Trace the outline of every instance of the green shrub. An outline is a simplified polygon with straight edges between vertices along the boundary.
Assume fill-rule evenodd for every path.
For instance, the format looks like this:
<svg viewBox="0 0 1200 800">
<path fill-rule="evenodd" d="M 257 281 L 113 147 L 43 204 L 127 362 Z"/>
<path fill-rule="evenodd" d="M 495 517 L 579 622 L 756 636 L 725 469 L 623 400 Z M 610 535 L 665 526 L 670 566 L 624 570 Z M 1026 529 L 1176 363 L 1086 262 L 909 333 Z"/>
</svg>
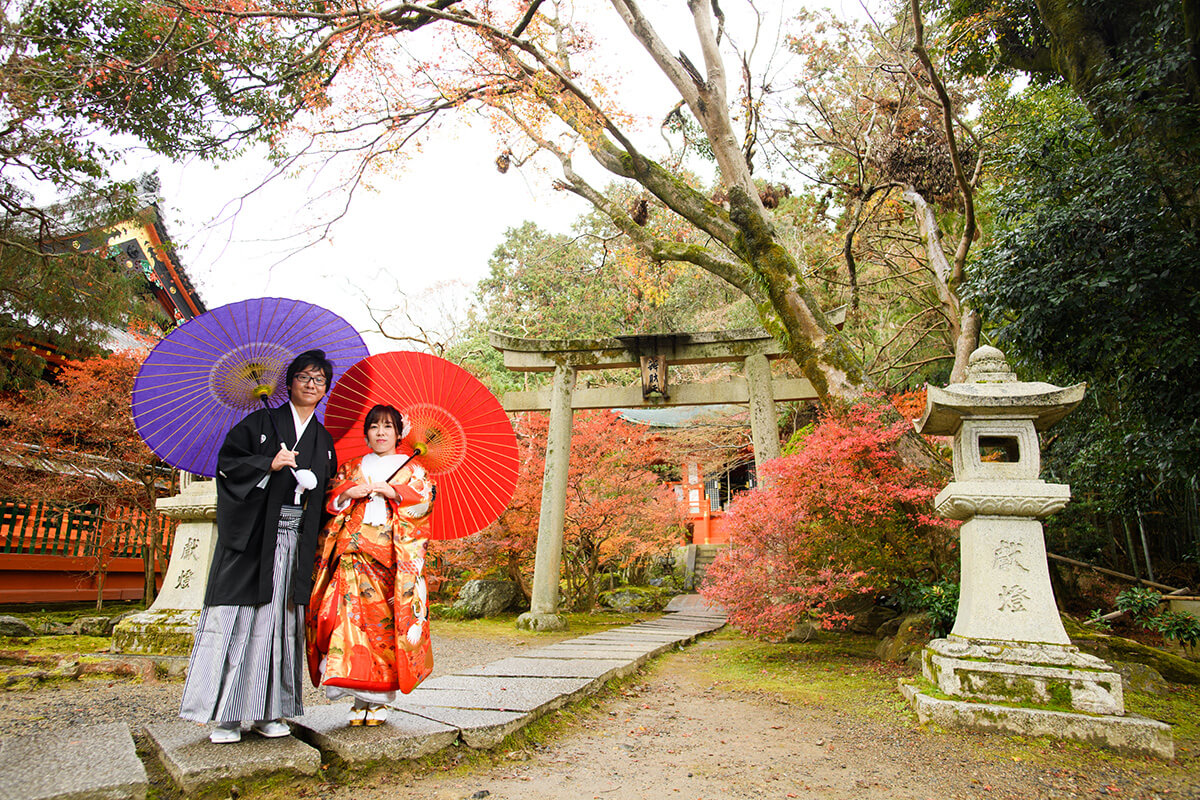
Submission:
<svg viewBox="0 0 1200 800">
<path fill-rule="evenodd" d="M 1124 590 L 1118 594 L 1115 601 L 1118 609 L 1127 612 L 1136 620 L 1144 624 L 1151 614 L 1156 611 L 1162 601 L 1162 597 L 1160 593 L 1150 588 L 1138 586 Z"/>
<path fill-rule="evenodd" d="M 1200 641 L 1200 620 L 1188 613 L 1180 611 L 1166 611 L 1146 621 L 1145 627 L 1160 633 L 1166 638 L 1173 639 L 1185 645 L 1193 645 Z"/>
<path fill-rule="evenodd" d="M 943 579 L 931 584 L 921 582 L 914 579 L 900 579 L 896 594 L 901 610 L 906 612 L 923 611 L 929 615 L 931 623 L 931 636 L 935 638 L 945 636 L 953 626 L 957 613 L 960 587 L 958 583 Z"/>
</svg>

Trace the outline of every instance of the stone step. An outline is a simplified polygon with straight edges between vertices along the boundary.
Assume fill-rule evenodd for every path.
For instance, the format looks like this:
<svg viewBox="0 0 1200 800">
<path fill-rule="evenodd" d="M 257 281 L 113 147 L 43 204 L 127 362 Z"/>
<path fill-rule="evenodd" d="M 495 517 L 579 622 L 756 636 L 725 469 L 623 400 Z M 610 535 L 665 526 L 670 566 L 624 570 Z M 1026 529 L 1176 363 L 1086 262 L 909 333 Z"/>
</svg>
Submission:
<svg viewBox="0 0 1200 800">
<path fill-rule="evenodd" d="M 159 759 L 174 782 L 187 794 L 193 794 L 219 784 L 276 774 L 317 775 L 321 766 L 321 753 L 293 735 L 269 739 L 244 729 L 240 743 L 213 744 L 208 738 L 210 727 L 181 720 L 147 725 L 145 731 Z"/>
<path fill-rule="evenodd" d="M 144 800 L 148 787 L 147 773 L 136 752 L 136 748 L 128 726 L 124 722 L 75 727 L 57 733 L 12 737 L 0 741 L 0 800 L 75 800 L 79 798 L 104 798 L 108 800 Z"/>
<path fill-rule="evenodd" d="M 670 613 L 692 616 L 720 618 L 723 622 L 726 613 L 724 609 L 714 605 L 698 594 L 683 594 L 671 598 L 667 605 L 665 610 Z"/>
<path fill-rule="evenodd" d="M 460 735 L 458 727 L 390 707 L 386 723 L 375 727 L 351 727 L 346 724 L 350 703 L 317 706 L 302 716 L 289 720 L 293 724 L 295 735 L 325 754 L 331 755 L 348 764 L 364 764 L 390 760 L 421 758 L 454 744 Z"/>
</svg>

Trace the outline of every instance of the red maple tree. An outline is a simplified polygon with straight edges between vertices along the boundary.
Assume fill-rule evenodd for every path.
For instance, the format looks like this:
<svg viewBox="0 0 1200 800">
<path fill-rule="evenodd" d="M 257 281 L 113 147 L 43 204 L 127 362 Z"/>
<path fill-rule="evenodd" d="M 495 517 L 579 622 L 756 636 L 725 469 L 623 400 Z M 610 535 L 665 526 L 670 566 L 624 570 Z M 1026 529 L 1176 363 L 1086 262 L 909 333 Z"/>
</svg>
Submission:
<svg viewBox="0 0 1200 800">
<path fill-rule="evenodd" d="M 602 573 L 642 564 L 683 541 L 683 524 L 675 497 L 652 468 L 666 459 L 665 443 L 646 427 L 625 422 L 611 411 L 577 413 L 574 417 L 565 515 L 562 569 L 564 607 L 583 611 L 595 606 Z M 547 437 L 548 419 L 545 414 L 523 414 L 516 419 L 522 469 L 512 503 L 495 524 L 483 532 L 448 545 L 442 550 L 453 565 L 479 573 L 498 572 L 519 583 L 528 597 L 536 547 Z"/>
<path fill-rule="evenodd" d="M 106 551 L 117 537 L 133 534 L 130 508 L 153 514 L 156 500 L 171 483 L 173 473 L 151 452 L 138 435 L 133 422 L 130 403 L 134 379 L 147 352 L 127 351 L 67 363 L 54 384 L 42 383 L 22 393 L 0 399 L 0 474 L 6 499 L 28 503 L 46 502 L 59 507 L 99 509 L 102 522 L 98 540 L 90 544 L 102 579 Z M 153 599 L 155 566 L 164 544 L 154 537 L 159 526 L 149 525 L 151 540 L 145 543 L 147 603 Z"/>
<path fill-rule="evenodd" d="M 730 511 L 731 546 L 710 567 L 701 594 L 727 608 L 731 624 L 754 635 L 778 639 L 800 620 L 813 615 L 830 628 L 846 620 L 829 604 L 852 594 L 884 587 L 897 577 L 938 577 L 953 558 L 956 523 L 932 515 L 931 500 L 940 487 L 922 471 L 904 464 L 893 448 L 909 422 L 886 423 L 876 403 L 827 412 L 791 454 L 763 465 L 761 486 L 738 497 Z"/>
</svg>

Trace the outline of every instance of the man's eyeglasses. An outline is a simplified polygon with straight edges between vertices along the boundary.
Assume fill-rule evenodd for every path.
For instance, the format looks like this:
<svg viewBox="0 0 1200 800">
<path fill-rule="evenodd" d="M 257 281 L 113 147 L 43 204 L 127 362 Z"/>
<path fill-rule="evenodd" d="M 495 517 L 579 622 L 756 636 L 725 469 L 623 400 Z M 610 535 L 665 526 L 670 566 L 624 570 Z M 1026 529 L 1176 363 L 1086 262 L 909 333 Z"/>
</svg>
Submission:
<svg viewBox="0 0 1200 800">
<path fill-rule="evenodd" d="M 300 373 L 295 375 L 293 379 L 304 385 L 309 386 L 324 387 L 326 384 L 326 380 L 324 376 L 318 375 L 313 375 Z"/>
</svg>

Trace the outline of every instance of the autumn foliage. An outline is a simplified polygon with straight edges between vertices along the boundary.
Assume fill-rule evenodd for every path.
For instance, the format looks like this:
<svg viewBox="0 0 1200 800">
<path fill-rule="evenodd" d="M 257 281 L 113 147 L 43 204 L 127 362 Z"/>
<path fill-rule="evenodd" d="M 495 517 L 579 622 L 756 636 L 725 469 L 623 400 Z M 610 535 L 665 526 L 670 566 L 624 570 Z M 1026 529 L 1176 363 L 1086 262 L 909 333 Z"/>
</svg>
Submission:
<svg viewBox="0 0 1200 800">
<path fill-rule="evenodd" d="M 155 493 L 152 486 L 163 474 L 162 464 L 135 432 L 130 406 L 133 382 L 145 353 L 124 352 L 67 363 L 55 384 L 42 383 L 25 392 L 0 402 L 0 445 L 15 455 L 35 454 L 81 467 L 57 472 L 15 469 L 12 465 L 21 461 L 11 458 L 3 469 L 6 496 L 14 499 L 49 500 L 58 503 L 81 503 L 132 506 L 153 511 Z"/>
<path fill-rule="evenodd" d="M 613 411 L 576 413 L 574 418 L 565 516 L 562 572 L 564 607 L 585 610 L 595 605 L 602 573 L 642 564 L 682 542 L 683 529 L 676 499 L 651 467 L 664 459 L 663 443 L 645 427 L 622 421 Z M 536 547 L 547 437 L 548 419 L 544 414 L 523 414 L 515 420 L 520 452 L 521 472 L 512 503 L 495 524 L 479 534 L 441 547 L 450 565 L 480 573 L 498 573 L 520 582 L 527 595 Z"/>
<path fill-rule="evenodd" d="M 938 489 L 923 472 L 904 464 L 893 449 L 908 422 L 887 423 L 877 404 L 861 404 L 845 410 L 830 410 L 798 445 L 794 453 L 763 465 L 761 486 L 740 496 L 729 511 L 732 545 L 710 568 L 701 594 L 727 608 L 731 624 L 751 634 L 771 638 L 781 637 L 810 614 L 830 628 L 846 620 L 832 606 L 837 600 L 860 592 L 885 588 L 896 577 L 939 576 L 942 566 L 953 560 L 955 523 L 933 516 L 930 503 Z"/>
<path fill-rule="evenodd" d="M 134 508 L 153 514 L 156 500 L 171 483 L 172 473 L 146 446 L 134 428 L 130 404 L 133 382 L 146 352 L 125 352 L 68 363 L 54 384 L 41 383 L 26 392 L 0 400 L 0 473 L 4 499 L 28 503 L 45 502 L 58 507 L 98 507 L 103 515 L 101 541 L 95 542 L 99 559 L 108 543 L 134 524 L 128 510 Z M 155 561 L 166 556 L 163 542 L 156 541 L 156 528 L 151 526 L 145 551 L 147 603 L 153 599 Z"/>
</svg>

